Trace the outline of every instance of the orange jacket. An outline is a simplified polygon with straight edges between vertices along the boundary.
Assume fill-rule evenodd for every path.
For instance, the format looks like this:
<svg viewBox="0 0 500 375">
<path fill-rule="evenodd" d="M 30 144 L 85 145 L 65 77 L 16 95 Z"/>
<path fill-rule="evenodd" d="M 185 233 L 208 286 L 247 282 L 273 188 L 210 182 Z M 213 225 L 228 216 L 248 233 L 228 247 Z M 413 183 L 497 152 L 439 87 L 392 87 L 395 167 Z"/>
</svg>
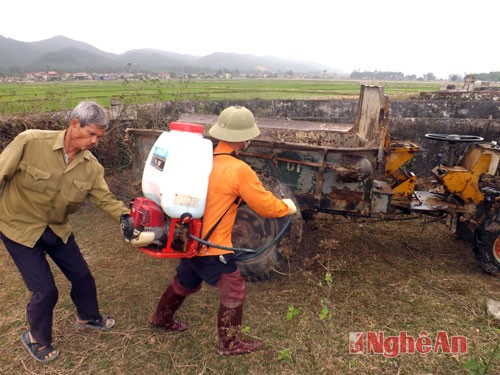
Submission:
<svg viewBox="0 0 500 375">
<path fill-rule="evenodd" d="M 202 239 L 223 214 L 224 216 L 208 240 L 208 242 L 232 248 L 231 234 L 237 213 L 237 205 L 233 203 L 240 196 L 250 208 L 260 215 L 267 218 L 286 216 L 289 212 L 288 206 L 264 188 L 257 175 L 248 164 L 230 155 L 214 155 L 221 154 L 230 154 L 233 150 L 227 143 L 220 141 L 214 151 L 213 166 L 209 179 L 206 206 L 203 221 Z M 233 251 L 209 247 L 208 249 L 204 248 L 199 252 L 199 256 L 216 255 L 233 253 Z M 224 212 L 229 208 L 228 212 L 224 215 Z"/>
</svg>

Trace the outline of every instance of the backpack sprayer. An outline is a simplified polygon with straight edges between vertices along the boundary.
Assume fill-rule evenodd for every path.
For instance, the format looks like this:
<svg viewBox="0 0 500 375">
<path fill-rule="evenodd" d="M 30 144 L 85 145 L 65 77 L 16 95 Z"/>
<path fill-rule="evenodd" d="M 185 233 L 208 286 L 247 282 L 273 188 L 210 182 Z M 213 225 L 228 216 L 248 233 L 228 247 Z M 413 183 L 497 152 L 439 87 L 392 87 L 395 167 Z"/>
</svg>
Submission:
<svg viewBox="0 0 500 375">
<path fill-rule="evenodd" d="M 145 253 L 156 258 L 188 258 L 196 255 L 199 243 L 193 237 L 201 236 L 202 218 L 205 207 L 208 184 L 208 178 L 212 168 L 213 152 L 212 142 L 202 137 L 204 128 L 202 125 L 179 122 L 172 122 L 169 127 L 170 131 L 162 133 L 153 146 L 146 161 L 142 181 L 142 190 L 145 197 L 138 197 L 131 201 L 129 215 L 122 215 L 121 228 L 124 238 Z"/>
<path fill-rule="evenodd" d="M 230 250 L 257 253 L 265 250 L 281 239 L 290 223 L 290 217 L 275 239 L 261 249 L 231 248 L 209 243 L 206 238 L 201 240 L 202 218 L 205 207 L 209 176 L 211 171 L 213 158 L 213 147 L 211 141 L 202 137 L 204 129 L 202 125 L 172 121 L 169 132 L 163 132 L 153 146 L 146 161 L 142 181 L 143 197 L 137 197 L 130 202 L 130 213 L 121 217 L 120 221 L 123 237 L 145 254 L 158 258 L 190 258 L 196 255 L 200 244 Z"/>
<path fill-rule="evenodd" d="M 202 219 L 193 219 L 190 214 L 181 215 L 181 218 L 171 218 L 166 215 L 158 204 L 152 200 L 144 197 L 138 197 L 131 201 L 130 206 L 130 215 L 124 215 L 121 220 L 121 226 L 124 237 L 141 251 L 151 256 L 158 258 L 190 258 L 197 254 L 198 248 L 198 242 L 189 236 L 200 236 L 202 227 Z"/>
</svg>

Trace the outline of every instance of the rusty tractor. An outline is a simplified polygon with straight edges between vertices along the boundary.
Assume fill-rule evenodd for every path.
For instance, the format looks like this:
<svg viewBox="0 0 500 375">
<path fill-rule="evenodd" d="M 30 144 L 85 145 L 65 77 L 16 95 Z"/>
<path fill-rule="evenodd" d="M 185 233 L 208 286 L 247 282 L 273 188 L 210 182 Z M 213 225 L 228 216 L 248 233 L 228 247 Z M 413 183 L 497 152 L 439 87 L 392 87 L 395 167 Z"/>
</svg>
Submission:
<svg viewBox="0 0 500 375">
<path fill-rule="evenodd" d="M 282 119 L 257 118 L 261 134 L 241 156 L 259 173 L 265 185 L 278 196 L 292 197 L 301 209 L 291 220 L 261 218 L 245 205 L 240 207 L 233 233 L 233 243 L 236 248 L 255 249 L 255 252 L 236 252 L 240 271 L 250 280 L 265 279 L 282 266 L 285 259 L 297 249 L 301 241 L 303 220 L 312 218 L 318 212 L 355 217 L 392 219 L 407 214 L 429 215 L 438 218 L 460 237 L 472 242 L 475 257 L 484 272 L 493 273 L 500 271 L 500 214 L 498 208 L 500 193 L 496 187 L 496 178 L 500 155 L 500 149 L 495 142 L 484 142 L 481 137 L 451 134 L 426 134 L 427 138 L 440 142 L 447 142 L 449 150 L 447 160 L 441 160 L 431 172 L 440 187 L 431 191 L 416 191 L 417 177 L 406 169 L 407 164 L 420 149 L 419 145 L 409 140 L 392 140 L 389 131 L 389 99 L 380 86 L 361 86 L 356 119 L 354 124 L 333 124 Z M 162 130 L 142 129 L 127 129 L 127 136 L 134 142 L 136 154 L 136 168 L 140 170 L 143 166 L 149 151 Z M 217 115 L 183 114 L 178 121 L 200 124 L 207 128 L 215 122 Z"/>
</svg>

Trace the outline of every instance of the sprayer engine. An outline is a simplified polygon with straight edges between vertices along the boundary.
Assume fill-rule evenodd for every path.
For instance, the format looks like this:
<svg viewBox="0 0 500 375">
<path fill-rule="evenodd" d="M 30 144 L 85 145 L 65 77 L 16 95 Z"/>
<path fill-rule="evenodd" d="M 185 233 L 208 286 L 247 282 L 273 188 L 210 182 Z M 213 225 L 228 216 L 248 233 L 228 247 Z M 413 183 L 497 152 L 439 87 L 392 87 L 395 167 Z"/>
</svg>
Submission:
<svg viewBox="0 0 500 375">
<path fill-rule="evenodd" d="M 202 223 L 201 219 L 193 219 L 190 214 L 184 214 L 179 218 L 171 218 L 166 215 L 158 204 L 149 198 L 139 197 L 131 201 L 130 206 L 130 214 L 121 216 L 121 228 L 124 238 L 137 247 L 143 252 L 154 257 L 161 258 L 188 258 L 196 255 L 198 247 L 198 242 L 190 237 L 200 237 Z"/>
</svg>

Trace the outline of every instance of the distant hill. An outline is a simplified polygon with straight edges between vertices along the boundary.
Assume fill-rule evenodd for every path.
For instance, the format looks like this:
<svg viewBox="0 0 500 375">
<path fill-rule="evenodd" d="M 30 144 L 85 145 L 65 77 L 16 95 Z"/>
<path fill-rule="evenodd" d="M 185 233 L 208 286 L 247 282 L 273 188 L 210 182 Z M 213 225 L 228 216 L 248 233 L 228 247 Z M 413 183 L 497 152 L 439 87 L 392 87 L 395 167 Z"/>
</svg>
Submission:
<svg viewBox="0 0 500 375">
<path fill-rule="evenodd" d="M 313 63 L 288 60 L 270 56 L 259 56 L 217 52 L 203 57 L 152 49 L 137 49 L 128 51 L 122 54 L 115 54 L 102 51 L 86 43 L 73 40 L 63 36 L 58 36 L 45 40 L 34 42 L 23 42 L 0 36 L 0 73 L 9 74 L 38 71 L 78 72 L 83 71 L 90 73 L 99 72 L 120 72 L 127 71 L 151 73 L 168 72 L 187 72 L 208 73 L 223 70 L 250 73 L 258 71 L 305 73 L 310 73 L 326 71 L 333 72 L 332 68 Z"/>
<path fill-rule="evenodd" d="M 258 56 L 246 54 L 226 53 L 217 52 L 200 58 L 196 61 L 196 65 L 200 68 L 206 67 L 215 70 L 223 68 L 231 70 L 239 70 L 240 72 L 257 71 L 255 70 L 263 71 L 284 72 L 289 71 L 306 73 L 326 70 L 330 71 L 333 70 L 318 64 L 298 62 L 279 58 L 271 56 Z"/>
</svg>

